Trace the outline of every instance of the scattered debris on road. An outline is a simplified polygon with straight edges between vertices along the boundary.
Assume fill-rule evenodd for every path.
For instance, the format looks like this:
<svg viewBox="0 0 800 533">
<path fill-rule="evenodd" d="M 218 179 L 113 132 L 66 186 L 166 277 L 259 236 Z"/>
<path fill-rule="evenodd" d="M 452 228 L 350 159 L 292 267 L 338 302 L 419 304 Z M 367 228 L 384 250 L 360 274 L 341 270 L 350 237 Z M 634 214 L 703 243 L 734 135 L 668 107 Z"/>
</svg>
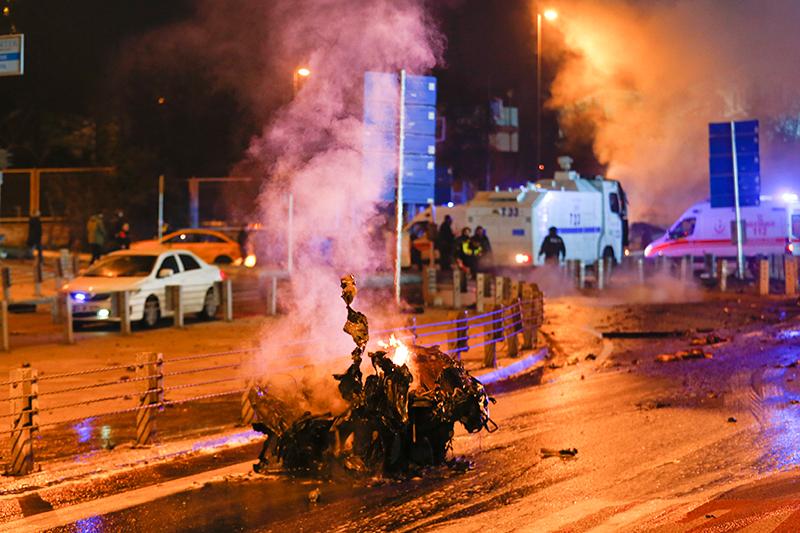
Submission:
<svg viewBox="0 0 800 533">
<path fill-rule="evenodd" d="M 661 409 L 671 407 L 672 404 L 669 402 L 658 400 L 649 400 L 645 401 L 639 402 L 634 405 L 640 410 L 644 410 Z"/>
<path fill-rule="evenodd" d="M 681 330 L 663 331 L 648 331 L 614 331 L 602 332 L 602 337 L 610 339 L 631 339 L 654 338 L 678 338 L 686 336 L 686 332 Z"/>
<path fill-rule="evenodd" d="M 727 342 L 729 339 L 720 336 L 714 333 L 708 333 L 710 334 L 700 337 L 693 338 L 689 343 L 693 346 L 704 346 L 720 344 L 720 343 Z"/>
<path fill-rule="evenodd" d="M 661 354 L 656 356 L 655 360 L 661 363 L 678 361 L 690 359 L 713 359 L 713 353 L 706 352 L 699 348 L 692 348 L 694 349 L 680 351 L 673 354 Z"/>
<path fill-rule="evenodd" d="M 590 353 L 585 356 L 585 360 L 596 360 L 597 358 L 597 357 L 594 353 Z"/>
<path fill-rule="evenodd" d="M 734 417 L 732 416 L 727 419 L 727 422 L 732 423 L 736 423 L 737 421 L 738 420 Z"/>
<path fill-rule="evenodd" d="M 363 378 L 361 364 L 369 337 L 367 317 L 351 308 L 356 292 L 355 281 L 351 275 L 341 280 L 342 297 L 347 307 L 347 321 L 343 329 L 355 340 L 356 348 L 351 352 L 352 363 L 343 374 L 334 374 L 340 395 L 348 404 L 347 410 L 337 415 L 303 413 L 272 393 L 268 384 L 258 384 L 250 391 L 250 401 L 258 419 L 252 427 L 267 436 L 254 471 L 265 472 L 268 464 L 267 455 L 271 453 L 291 472 L 330 475 L 334 470 L 356 475 L 369 476 L 380 473 L 392 475 L 412 475 L 425 467 L 445 464 L 457 470 L 469 470 L 473 465 L 462 458 L 448 460 L 455 423 L 459 421 L 469 433 L 497 430 L 497 425 L 490 419 L 488 405 L 495 400 L 487 394 L 482 384 L 465 370 L 461 363 L 436 347 L 407 346 L 393 336 L 388 343 L 379 343 L 383 349 L 368 354 L 374 373 Z"/>
<path fill-rule="evenodd" d="M 579 451 L 575 448 L 557 449 L 545 448 L 541 448 L 540 451 L 543 458 L 558 457 L 564 459 L 574 459 Z"/>
</svg>

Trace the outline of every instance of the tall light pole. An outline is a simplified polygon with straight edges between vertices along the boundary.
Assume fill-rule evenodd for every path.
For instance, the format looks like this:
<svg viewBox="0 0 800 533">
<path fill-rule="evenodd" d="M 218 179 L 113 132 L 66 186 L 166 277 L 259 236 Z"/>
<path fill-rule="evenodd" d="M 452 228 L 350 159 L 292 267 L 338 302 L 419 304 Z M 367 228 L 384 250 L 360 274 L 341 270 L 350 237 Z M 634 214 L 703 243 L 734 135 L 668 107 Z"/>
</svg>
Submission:
<svg viewBox="0 0 800 533">
<path fill-rule="evenodd" d="M 294 208 L 293 193 L 290 191 L 287 198 L 288 202 L 287 210 L 288 214 L 287 219 L 287 260 L 286 267 L 287 271 L 291 276 L 293 269 L 294 238 L 293 231 L 293 210 Z M 311 70 L 306 67 L 298 67 L 293 72 L 293 98 L 296 96 L 302 84 L 311 74 Z"/>
<path fill-rule="evenodd" d="M 295 97 L 301 86 L 303 81 L 311 75 L 311 71 L 306 67 L 299 67 L 294 70 L 293 75 L 293 95 Z"/>
<path fill-rule="evenodd" d="M 536 140 L 537 148 L 536 152 L 537 178 L 541 178 L 541 172 L 543 168 L 542 157 L 542 143 L 541 139 L 542 129 L 541 125 L 542 113 L 542 98 L 541 94 L 542 76 L 542 16 L 549 21 L 557 20 L 558 12 L 552 9 L 547 9 L 543 12 L 537 12 L 536 51 L 536 57 L 537 63 L 536 72 L 537 78 L 536 101 L 537 112 L 536 113 L 536 132 L 537 138 Z"/>
</svg>

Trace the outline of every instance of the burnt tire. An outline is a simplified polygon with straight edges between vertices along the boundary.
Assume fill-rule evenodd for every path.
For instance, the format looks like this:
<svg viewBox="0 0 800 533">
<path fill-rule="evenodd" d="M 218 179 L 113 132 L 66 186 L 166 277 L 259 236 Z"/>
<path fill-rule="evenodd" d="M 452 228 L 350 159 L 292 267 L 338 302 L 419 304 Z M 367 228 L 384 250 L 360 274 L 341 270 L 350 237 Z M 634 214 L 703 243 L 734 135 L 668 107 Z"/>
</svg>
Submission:
<svg viewBox="0 0 800 533">
<path fill-rule="evenodd" d="M 209 288 L 205 295 L 203 307 L 199 314 L 199 318 L 203 320 L 212 320 L 216 317 L 219 307 L 215 293 L 214 288 Z"/>
<path fill-rule="evenodd" d="M 146 299 L 144 306 L 143 315 L 141 322 L 142 326 L 146 328 L 154 328 L 158 323 L 161 317 L 160 307 L 158 299 L 156 296 L 152 295 Z"/>
<path fill-rule="evenodd" d="M 215 264 L 226 264 L 224 265 L 232 264 L 233 260 L 230 256 L 226 255 L 220 255 L 215 258 L 213 262 Z"/>
</svg>

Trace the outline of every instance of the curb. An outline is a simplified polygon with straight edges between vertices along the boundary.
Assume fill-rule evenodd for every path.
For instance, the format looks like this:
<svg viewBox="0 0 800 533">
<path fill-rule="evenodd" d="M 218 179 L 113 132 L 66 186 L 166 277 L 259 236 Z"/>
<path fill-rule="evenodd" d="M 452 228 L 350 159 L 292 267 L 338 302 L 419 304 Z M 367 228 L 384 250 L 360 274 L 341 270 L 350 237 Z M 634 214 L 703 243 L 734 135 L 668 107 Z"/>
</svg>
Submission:
<svg viewBox="0 0 800 533">
<path fill-rule="evenodd" d="M 544 347 L 539 350 L 526 357 L 507 366 L 499 368 L 482 375 L 475 377 L 484 385 L 510 378 L 529 369 L 546 358 L 548 354 L 548 348 Z"/>
</svg>

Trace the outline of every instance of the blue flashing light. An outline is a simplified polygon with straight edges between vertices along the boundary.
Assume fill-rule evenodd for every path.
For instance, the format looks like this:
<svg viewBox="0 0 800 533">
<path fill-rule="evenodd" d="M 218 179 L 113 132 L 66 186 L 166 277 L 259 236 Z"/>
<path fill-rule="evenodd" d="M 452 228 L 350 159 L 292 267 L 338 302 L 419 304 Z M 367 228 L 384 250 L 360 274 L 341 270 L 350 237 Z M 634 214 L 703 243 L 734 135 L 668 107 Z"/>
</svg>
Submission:
<svg viewBox="0 0 800 533">
<path fill-rule="evenodd" d="M 87 299 L 87 294 L 79 292 L 75 292 L 77 293 L 73 293 L 73 299 L 83 302 Z"/>
</svg>

